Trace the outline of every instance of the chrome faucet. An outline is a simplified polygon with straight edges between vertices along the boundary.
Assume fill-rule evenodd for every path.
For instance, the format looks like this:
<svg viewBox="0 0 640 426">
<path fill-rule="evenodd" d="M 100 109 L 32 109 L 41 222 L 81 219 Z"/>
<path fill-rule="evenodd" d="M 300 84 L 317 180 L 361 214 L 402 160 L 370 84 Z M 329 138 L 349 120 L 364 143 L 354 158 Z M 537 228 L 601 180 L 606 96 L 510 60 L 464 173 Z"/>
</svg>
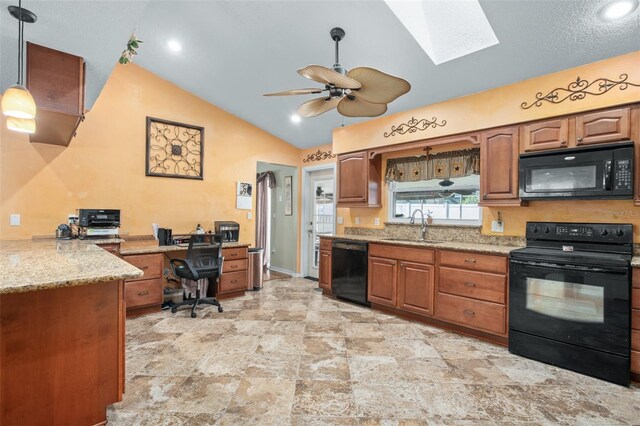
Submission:
<svg viewBox="0 0 640 426">
<path fill-rule="evenodd" d="M 423 241 L 426 240 L 427 224 L 425 220 L 425 216 L 423 211 L 419 209 L 417 209 L 411 214 L 410 224 L 415 224 L 415 217 L 418 212 L 420 213 L 421 217 L 421 238 Z"/>
</svg>

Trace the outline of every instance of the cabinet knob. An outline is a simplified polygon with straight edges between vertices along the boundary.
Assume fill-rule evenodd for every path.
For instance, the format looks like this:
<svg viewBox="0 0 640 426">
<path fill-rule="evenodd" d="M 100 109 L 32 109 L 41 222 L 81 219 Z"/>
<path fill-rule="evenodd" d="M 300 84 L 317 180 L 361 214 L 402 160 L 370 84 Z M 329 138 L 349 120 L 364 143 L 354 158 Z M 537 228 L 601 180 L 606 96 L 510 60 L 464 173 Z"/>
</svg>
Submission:
<svg viewBox="0 0 640 426">
<path fill-rule="evenodd" d="M 583 140 L 583 138 L 582 137 L 578 137 L 577 140 L 578 142 L 579 140 L 579 142 Z"/>
<path fill-rule="evenodd" d="M 138 295 L 140 296 L 144 296 L 149 294 L 149 292 L 147 291 L 142 291 L 144 292 L 139 292 Z"/>
<path fill-rule="evenodd" d="M 464 310 L 463 313 L 466 316 L 472 317 L 475 316 L 475 312 L 471 310 Z"/>
<path fill-rule="evenodd" d="M 471 258 L 472 259 L 466 258 L 464 259 L 465 263 L 476 263 L 476 260 Z"/>
<path fill-rule="evenodd" d="M 563 139 L 564 140 L 562 140 L 559 142 L 563 145 L 566 145 L 567 143 L 567 141 Z"/>
</svg>

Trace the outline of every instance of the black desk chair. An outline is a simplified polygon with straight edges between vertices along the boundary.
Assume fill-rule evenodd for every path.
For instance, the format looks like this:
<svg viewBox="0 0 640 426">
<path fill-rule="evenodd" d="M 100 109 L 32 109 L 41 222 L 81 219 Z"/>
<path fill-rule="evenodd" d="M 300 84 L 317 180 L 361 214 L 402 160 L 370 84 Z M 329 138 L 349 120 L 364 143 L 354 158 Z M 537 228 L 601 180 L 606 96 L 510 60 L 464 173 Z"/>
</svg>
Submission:
<svg viewBox="0 0 640 426">
<path fill-rule="evenodd" d="M 195 238 L 190 240 L 185 259 L 171 259 L 170 264 L 174 275 L 180 278 L 196 281 L 207 278 L 210 286 L 215 284 L 217 279 L 222 273 L 223 264 L 221 235 L 214 234 L 210 244 L 200 246 L 199 240 L 194 247 Z M 192 306 L 191 311 L 191 317 L 195 318 L 197 315 L 195 311 L 198 304 L 204 304 L 213 305 L 218 307 L 218 312 L 223 312 L 223 308 L 215 297 L 211 298 L 201 297 L 199 285 L 197 286 L 195 298 L 191 298 L 172 306 L 171 311 L 174 314 L 180 306 Z"/>
</svg>

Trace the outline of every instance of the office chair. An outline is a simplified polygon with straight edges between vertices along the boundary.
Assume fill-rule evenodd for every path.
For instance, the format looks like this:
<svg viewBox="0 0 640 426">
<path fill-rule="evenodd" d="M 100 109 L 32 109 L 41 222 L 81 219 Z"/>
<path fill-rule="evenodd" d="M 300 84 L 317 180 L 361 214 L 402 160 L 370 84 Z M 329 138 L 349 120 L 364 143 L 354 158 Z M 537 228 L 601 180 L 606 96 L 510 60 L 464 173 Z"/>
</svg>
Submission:
<svg viewBox="0 0 640 426">
<path fill-rule="evenodd" d="M 207 278 L 210 285 L 215 285 L 216 280 L 222 273 L 223 266 L 222 247 L 222 235 L 214 234 L 210 245 L 194 247 L 195 238 L 190 240 L 185 259 L 171 259 L 170 264 L 174 275 L 180 278 L 196 281 Z M 223 312 L 223 308 L 215 297 L 211 298 L 201 297 L 200 292 L 200 287 L 197 285 L 195 298 L 191 298 L 172 306 L 171 311 L 174 314 L 180 306 L 192 306 L 191 311 L 191 317 L 196 318 L 196 307 L 200 304 L 206 304 L 213 305 L 218 307 L 218 312 Z"/>
</svg>

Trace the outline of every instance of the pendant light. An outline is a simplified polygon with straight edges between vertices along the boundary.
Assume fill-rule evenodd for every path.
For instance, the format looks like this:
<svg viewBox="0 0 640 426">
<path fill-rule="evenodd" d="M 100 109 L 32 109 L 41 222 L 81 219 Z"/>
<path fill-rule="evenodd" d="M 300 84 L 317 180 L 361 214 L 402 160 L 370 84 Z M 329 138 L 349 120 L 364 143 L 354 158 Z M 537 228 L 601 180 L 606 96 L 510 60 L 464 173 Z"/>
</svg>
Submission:
<svg viewBox="0 0 640 426">
<path fill-rule="evenodd" d="M 35 133 L 35 124 L 36 106 L 33 97 L 23 84 L 24 42 L 24 23 L 34 23 L 38 17 L 35 14 L 28 10 L 22 8 L 21 4 L 21 0 L 19 0 L 19 6 L 8 6 L 9 13 L 18 20 L 18 76 L 17 83 L 8 88 L 3 95 L 1 104 L 1 108 L 4 115 L 8 116 L 7 127 L 11 130 L 27 133 Z"/>
</svg>

